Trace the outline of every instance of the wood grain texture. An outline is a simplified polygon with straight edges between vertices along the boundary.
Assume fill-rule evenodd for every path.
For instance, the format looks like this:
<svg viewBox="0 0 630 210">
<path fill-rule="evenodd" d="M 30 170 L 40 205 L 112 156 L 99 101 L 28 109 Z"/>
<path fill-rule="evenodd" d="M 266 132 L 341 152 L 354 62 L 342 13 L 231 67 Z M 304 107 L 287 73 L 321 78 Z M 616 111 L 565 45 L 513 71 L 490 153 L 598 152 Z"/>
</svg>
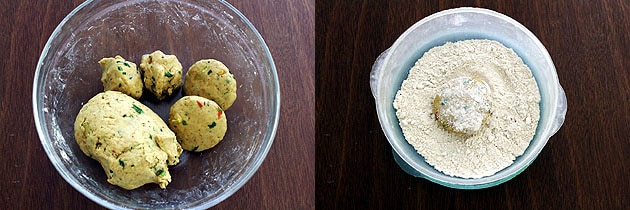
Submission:
<svg viewBox="0 0 630 210">
<path fill-rule="evenodd" d="M 265 160 L 257 172 L 239 191 L 218 205 L 213 209 L 314 209 L 315 181 L 315 108 L 315 64 L 314 60 L 315 46 L 315 2 L 310 0 L 292 1 L 262 0 L 264 1 L 229 1 L 232 5 L 241 11 L 258 30 L 265 40 L 274 59 L 281 87 L 281 118 L 274 143 Z M 0 8 L 0 66 L 2 74 L 0 81 L 0 149 L 3 153 L 0 166 L 0 209 L 93 209 L 102 208 L 81 194 L 64 181 L 49 161 L 41 145 L 34 123 L 31 96 L 33 79 L 38 59 L 46 42 L 54 29 L 66 15 L 83 1 L 2 1 Z"/>
<path fill-rule="evenodd" d="M 630 2 L 625 0 L 582 1 L 576 0 L 542 1 L 484 1 L 480 0 L 458 1 L 322 1 L 316 1 L 316 173 L 316 205 L 318 209 L 626 209 L 630 204 L 630 167 L 628 163 L 630 147 L 630 65 L 628 58 L 630 54 Z M 520 22 L 536 35 L 549 51 L 568 99 L 568 111 L 564 125 L 551 139 L 530 167 L 510 181 L 492 188 L 471 191 L 450 189 L 406 174 L 394 162 L 390 146 L 381 129 L 368 82 L 371 66 L 379 54 L 390 46 L 409 27 L 421 19 L 438 11 L 464 6 L 488 8 L 507 15 Z"/>
</svg>

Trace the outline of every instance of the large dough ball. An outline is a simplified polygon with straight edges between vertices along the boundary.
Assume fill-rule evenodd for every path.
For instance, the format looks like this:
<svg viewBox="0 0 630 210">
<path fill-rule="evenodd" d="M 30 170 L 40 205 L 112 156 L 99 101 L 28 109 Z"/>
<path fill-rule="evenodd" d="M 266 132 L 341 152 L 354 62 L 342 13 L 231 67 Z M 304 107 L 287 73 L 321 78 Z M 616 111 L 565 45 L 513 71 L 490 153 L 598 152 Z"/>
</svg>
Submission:
<svg viewBox="0 0 630 210">
<path fill-rule="evenodd" d="M 74 123 L 74 131 L 75 139 L 81 150 L 88 156 L 98 161 L 103 168 L 108 178 L 108 182 L 126 189 L 135 189 L 147 183 L 157 183 L 161 188 L 165 188 L 171 181 L 171 177 L 167 165 L 174 165 L 178 163 L 182 150 L 174 134 L 167 126 L 162 119 L 149 108 L 127 95 L 116 91 L 108 91 L 98 94 L 89 100 L 80 110 Z"/>
<path fill-rule="evenodd" d="M 184 96 L 176 102 L 171 108 L 169 114 L 169 126 L 175 133 L 179 142 L 184 150 L 196 152 L 203 151 L 212 148 L 222 140 L 227 130 L 227 118 L 221 107 L 213 101 L 199 96 Z"/>
<path fill-rule="evenodd" d="M 113 58 L 110 57 L 101 59 L 99 63 L 102 69 L 102 73 L 101 82 L 103 83 L 104 91 L 119 91 L 133 97 L 137 99 L 141 97 L 143 90 L 143 85 L 140 73 L 137 68 L 135 63 L 127 61 L 119 55 L 118 55 Z"/>
<path fill-rule="evenodd" d="M 144 84 L 146 88 L 156 96 L 160 100 L 173 94 L 174 90 L 182 86 L 182 66 L 175 55 L 166 55 L 162 52 L 158 50 L 150 54 L 146 54 L 142 56 L 140 67 L 144 72 Z"/>
<path fill-rule="evenodd" d="M 183 90 L 185 95 L 194 95 L 203 97 L 214 101 L 221 106 L 222 110 L 228 110 L 236 99 L 237 84 L 233 74 L 231 74 L 228 68 L 224 64 L 217 60 L 211 59 L 207 59 L 205 60 L 201 60 L 192 65 L 189 69 L 186 75 Z"/>
</svg>

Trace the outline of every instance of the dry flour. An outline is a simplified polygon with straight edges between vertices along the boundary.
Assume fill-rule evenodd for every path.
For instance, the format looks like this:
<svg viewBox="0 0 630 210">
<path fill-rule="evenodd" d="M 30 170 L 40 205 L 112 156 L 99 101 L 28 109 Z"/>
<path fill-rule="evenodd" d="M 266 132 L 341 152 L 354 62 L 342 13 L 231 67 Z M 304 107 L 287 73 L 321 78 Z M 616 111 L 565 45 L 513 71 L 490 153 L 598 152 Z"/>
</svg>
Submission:
<svg viewBox="0 0 630 210">
<path fill-rule="evenodd" d="M 393 104 L 405 138 L 430 165 L 447 175 L 465 178 L 479 178 L 492 175 L 508 166 L 525 151 L 534 135 L 539 119 L 539 107 L 540 97 L 539 90 L 530 70 L 514 51 L 495 41 L 487 40 L 465 40 L 432 48 L 421 57 L 412 68 L 397 94 Z M 443 94 L 443 85 L 458 78 L 471 78 L 485 82 L 490 89 L 486 99 L 490 105 L 488 117 L 476 132 L 465 134 L 449 131 L 439 123 L 434 112 L 434 102 L 437 95 Z"/>
</svg>

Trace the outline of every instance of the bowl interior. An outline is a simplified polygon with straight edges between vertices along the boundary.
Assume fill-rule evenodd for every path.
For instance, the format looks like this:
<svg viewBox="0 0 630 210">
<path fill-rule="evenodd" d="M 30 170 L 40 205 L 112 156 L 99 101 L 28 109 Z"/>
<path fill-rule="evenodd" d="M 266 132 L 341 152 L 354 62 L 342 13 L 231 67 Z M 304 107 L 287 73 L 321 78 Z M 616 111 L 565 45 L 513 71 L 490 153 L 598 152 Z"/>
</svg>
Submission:
<svg viewBox="0 0 630 210">
<path fill-rule="evenodd" d="M 106 207 L 141 208 L 161 208 L 210 207 L 227 198 L 242 186 L 253 174 L 261 164 L 271 145 L 277 128 L 279 109 L 279 87 L 275 67 L 268 49 L 262 38 L 248 20 L 232 6 L 223 1 L 164 1 L 135 0 L 131 1 L 88 1 L 82 4 L 64 19 L 51 36 L 39 60 L 34 83 L 33 98 L 35 119 L 41 141 L 51 161 L 65 180 L 87 197 Z M 223 141 L 214 148 L 200 153 L 184 152 L 178 165 L 170 168 L 172 181 L 164 191 L 153 183 L 131 191 L 107 183 L 105 173 L 98 162 L 84 155 L 75 142 L 73 127 L 75 118 L 83 104 L 90 98 L 103 90 L 100 80 L 101 68 L 97 62 L 102 58 L 119 55 L 139 65 L 141 56 L 156 50 L 176 55 L 183 66 L 184 74 L 193 63 L 202 59 L 212 58 L 222 61 L 235 76 L 238 83 L 237 99 L 232 107 L 225 112 L 228 120 L 228 130 Z M 171 105 L 182 96 L 181 89 L 173 96 L 158 102 L 146 89 L 140 101 L 166 120 Z"/>
<path fill-rule="evenodd" d="M 439 12 L 420 21 L 403 33 L 390 49 L 382 62 L 379 79 L 375 91 L 377 110 L 382 127 L 388 139 L 394 150 L 404 162 L 430 180 L 444 185 L 456 188 L 481 188 L 499 184 L 512 178 L 526 168 L 535 158 L 552 134 L 551 128 L 553 123 L 558 87 L 557 77 L 555 68 L 547 51 L 537 38 L 522 25 L 508 17 L 489 10 L 476 8 L 459 8 Z M 436 170 L 425 162 L 424 158 L 405 140 L 392 104 L 396 94 L 414 63 L 427 51 L 433 47 L 442 45 L 448 42 L 453 42 L 471 39 L 488 39 L 495 40 L 514 50 L 531 69 L 539 88 L 541 95 L 540 112 L 540 119 L 534 138 L 522 156 L 517 157 L 513 164 L 494 175 L 478 179 L 465 179 L 446 175 Z"/>
</svg>

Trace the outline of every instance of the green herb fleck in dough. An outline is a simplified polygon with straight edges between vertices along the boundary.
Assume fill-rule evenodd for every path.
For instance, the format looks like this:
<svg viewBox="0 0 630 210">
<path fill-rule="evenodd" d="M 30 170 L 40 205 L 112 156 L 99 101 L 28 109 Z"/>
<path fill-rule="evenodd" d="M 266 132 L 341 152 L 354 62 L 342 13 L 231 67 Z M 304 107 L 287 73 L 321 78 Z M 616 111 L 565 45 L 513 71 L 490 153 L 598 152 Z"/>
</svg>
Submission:
<svg viewBox="0 0 630 210">
<path fill-rule="evenodd" d="M 143 112 L 143 110 L 134 104 L 132 104 L 132 108 L 139 114 L 142 114 Z"/>
<path fill-rule="evenodd" d="M 214 122 L 211 124 L 207 126 L 211 129 L 215 127 L 216 126 L 216 122 Z"/>
<path fill-rule="evenodd" d="M 155 171 L 155 175 L 158 176 L 165 176 L 165 171 L 163 169 L 159 169 Z"/>
<path fill-rule="evenodd" d="M 182 120 L 182 125 L 187 125 L 187 122 L 184 120 Z"/>
<path fill-rule="evenodd" d="M 165 72 L 164 75 L 165 76 L 171 78 L 169 77 L 174 77 L 172 76 L 174 75 L 169 72 Z"/>
<path fill-rule="evenodd" d="M 198 148 L 199 146 L 196 146 L 190 151 L 195 152 Z"/>
<path fill-rule="evenodd" d="M 124 71 L 123 70 L 121 66 L 119 66 L 116 68 L 120 71 Z"/>
<path fill-rule="evenodd" d="M 123 167 L 124 169 L 125 166 L 125 162 L 124 161 L 119 159 L 119 165 Z"/>
</svg>

